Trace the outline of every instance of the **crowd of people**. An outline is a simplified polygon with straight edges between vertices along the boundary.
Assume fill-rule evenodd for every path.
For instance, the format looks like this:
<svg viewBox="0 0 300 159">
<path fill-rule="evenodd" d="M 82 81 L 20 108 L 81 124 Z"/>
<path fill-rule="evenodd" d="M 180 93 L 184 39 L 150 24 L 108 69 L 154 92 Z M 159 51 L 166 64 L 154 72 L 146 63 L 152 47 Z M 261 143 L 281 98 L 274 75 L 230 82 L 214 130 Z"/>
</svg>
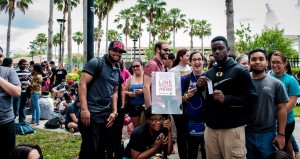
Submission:
<svg viewBox="0 0 300 159">
<path fill-rule="evenodd" d="M 0 67 L 0 102 L 6 107 L 0 110 L 0 131 L 4 130 L 8 137 L 1 137 L 0 153 L 5 152 L 8 158 L 10 151 L 15 151 L 14 118 L 19 115 L 18 122 L 25 122 L 26 116 L 25 110 L 28 103 L 30 104 L 32 113 L 32 120 L 29 124 L 38 125 L 41 118 L 48 120 L 56 116 L 61 116 L 65 118 L 65 128 L 70 132 L 80 131 L 82 140 L 79 156 L 80 159 L 107 158 L 131 159 L 144 158 L 166 158 L 174 152 L 174 143 L 177 143 L 179 158 L 184 159 L 194 159 L 198 158 L 217 159 L 247 158 L 252 159 L 263 158 L 273 158 L 277 156 L 300 159 L 299 148 L 293 134 L 295 126 L 295 118 L 293 109 L 300 94 L 298 75 L 292 76 L 286 56 L 281 51 L 275 51 L 268 54 L 264 49 L 255 49 L 236 57 L 228 54 L 229 48 L 226 38 L 217 35 L 211 42 L 212 53 L 207 59 L 202 53 L 197 51 L 193 52 L 185 48 L 179 49 L 176 54 L 170 53 L 169 44 L 164 41 L 160 41 L 155 44 L 155 56 L 145 64 L 139 59 L 133 59 L 127 69 L 122 60 L 122 54 L 126 52 L 124 45 L 121 41 L 113 41 L 109 44 L 108 53 L 103 56 L 91 59 L 84 67 L 79 82 L 72 81 L 67 79 L 67 71 L 60 64 L 57 69 L 54 62 L 45 61 L 40 64 L 30 62 L 29 67 L 26 60 L 20 60 L 16 70 L 11 69 L 9 60 Z M 159 114 L 152 111 L 152 87 L 153 72 L 172 72 L 179 74 L 181 79 L 182 114 Z M 122 138 L 122 131 L 125 113 L 130 116 L 134 129 L 130 136 L 129 142 L 123 145 Z M 40 149 L 32 146 L 38 153 L 42 156 Z M 3 53 L 0 49 L 0 62 L 2 62 Z M 79 68 L 75 67 L 74 72 L 78 72 Z M 13 103 L 9 104 L 13 96 Z"/>
</svg>

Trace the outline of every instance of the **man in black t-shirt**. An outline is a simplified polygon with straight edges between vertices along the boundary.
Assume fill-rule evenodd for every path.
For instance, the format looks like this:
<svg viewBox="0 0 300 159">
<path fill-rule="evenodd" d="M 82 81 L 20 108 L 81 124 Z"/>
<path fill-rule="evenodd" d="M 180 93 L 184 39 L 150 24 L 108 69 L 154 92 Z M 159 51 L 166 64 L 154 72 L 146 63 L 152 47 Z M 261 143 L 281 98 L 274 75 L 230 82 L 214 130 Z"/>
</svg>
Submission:
<svg viewBox="0 0 300 159">
<path fill-rule="evenodd" d="M 64 69 L 62 64 L 59 64 L 59 68 L 55 71 L 53 84 L 55 85 L 53 86 L 56 86 L 61 83 L 61 80 L 64 79 L 66 80 L 67 78 L 67 71 Z"/>
</svg>

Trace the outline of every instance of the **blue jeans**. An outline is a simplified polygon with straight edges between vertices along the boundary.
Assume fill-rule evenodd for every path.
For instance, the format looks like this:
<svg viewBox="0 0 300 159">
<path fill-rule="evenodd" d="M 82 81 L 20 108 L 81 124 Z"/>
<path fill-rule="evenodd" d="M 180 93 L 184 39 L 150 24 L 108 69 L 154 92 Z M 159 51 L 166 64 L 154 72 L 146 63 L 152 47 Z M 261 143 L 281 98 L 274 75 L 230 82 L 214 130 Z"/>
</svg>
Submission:
<svg viewBox="0 0 300 159">
<path fill-rule="evenodd" d="M 32 115 L 32 121 L 38 123 L 39 123 L 40 119 L 40 108 L 38 102 L 38 98 L 39 100 L 40 94 L 38 93 L 32 93 L 31 95 L 31 99 Z"/>
<path fill-rule="evenodd" d="M 263 159 L 267 158 L 270 154 L 276 150 L 272 142 L 273 140 L 276 136 L 276 131 L 271 131 L 273 132 L 263 132 L 259 133 L 251 132 L 246 132 L 246 141 L 247 155 L 247 159 L 259 159 L 257 158 Z"/>
<path fill-rule="evenodd" d="M 13 99 L 13 106 L 15 118 L 17 116 L 19 116 L 19 122 L 24 122 L 26 118 L 25 108 L 26 106 L 27 100 L 27 96 L 26 92 L 20 94 L 22 95 L 18 97 Z"/>
</svg>

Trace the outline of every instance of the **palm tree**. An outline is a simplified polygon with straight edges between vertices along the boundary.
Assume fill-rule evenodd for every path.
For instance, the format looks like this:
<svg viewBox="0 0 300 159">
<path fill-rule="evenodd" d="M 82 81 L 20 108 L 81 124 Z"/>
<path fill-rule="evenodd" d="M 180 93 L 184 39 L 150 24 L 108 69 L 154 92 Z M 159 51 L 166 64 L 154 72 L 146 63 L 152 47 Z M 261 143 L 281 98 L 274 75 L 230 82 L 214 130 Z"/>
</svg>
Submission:
<svg viewBox="0 0 300 159">
<path fill-rule="evenodd" d="M 227 31 L 227 36 L 228 44 L 230 48 L 229 53 L 231 54 L 235 54 L 235 49 L 234 40 L 235 42 L 234 33 L 234 15 L 233 4 L 233 0 L 225 0 L 226 12 L 226 17 L 227 27 L 226 25 Z"/>
<path fill-rule="evenodd" d="M 72 9 L 71 5 L 68 5 L 68 70 L 72 70 L 72 65 L 73 67 L 72 62 L 72 42 L 71 38 L 72 34 L 72 22 L 71 11 L 72 11 L 71 7 Z M 71 0 L 68 0 L 68 4 L 71 4 Z"/>
<path fill-rule="evenodd" d="M 206 21 L 207 20 L 200 20 L 202 21 L 198 21 L 196 22 L 196 26 L 197 30 L 196 28 L 197 34 L 196 32 L 197 36 L 199 36 L 201 40 L 201 48 L 203 55 L 204 53 L 203 42 L 203 38 L 206 36 L 210 36 L 211 34 L 211 24 Z"/>
<path fill-rule="evenodd" d="M 38 35 L 37 33 L 36 39 L 34 41 L 35 44 L 39 46 L 40 50 L 39 51 L 40 53 L 38 54 L 42 54 L 46 53 L 44 52 L 46 49 L 47 42 L 47 38 L 45 33 L 39 33 Z"/>
<path fill-rule="evenodd" d="M 172 24 L 171 31 L 173 31 L 173 47 L 175 50 L 175 35 L 178 29 L 185 27 L 186 22 L 185 18 L 186 16 L 185 14 L 181 14 L 181 10 L 178 8 L 174 8 L 169 11 L 169 16 L 170 16 L 172 20 Z"/>
<path fill-rule="evenodd" d="M 101 30 L 97 27 L 95 28 L 94 29 L 94 42 L 96 42 L 100 41 L 100 43 L 102 38 L 104 34 L 104 33 L 102 29 Z M 96 48 L 98 48 L 97 52 L 98 58 L 100 55 L 100 46 L 96 47 L 96 43 L 94 46 L 95 46 L 95 49 L 94 49 L 96 53 Z M 98 44 L 100 44 L 99 42 Z"/>
<path fill-rule="evenodd" d="M 52 39 L 53 43 L 53 44 L 55 48 L 55 53 L 54 58 L 56 59 L 57 58 L 56 55 L 56 49 L 57 47 L 60 43 L 60 33 L 55 34 L 53 37 L 53 41 Z"/>
<path fill-rule="evenodd" d="M 49 16 L 48 27 L 48 46 L 47 61 L 52 61 L 53 59 L 53 12 L 54 0 L 50 0 Z"/>
<path fill-rule="evenodd" d="M 108 41 L 118 40 L 122 40 L 122 39 L 121 35 L 123 34 L 116 32 L 118 31 L 114 30 L 110 29 L 112 30 L 108 30 Z"/>
<path fill-rule="evenodd" d="M 142 8 L 144 8 L 145 14 L 149 22 L 149 25 L 147 30 L 149 31 L 149 46 L 150 48 L 151 36 L 152 35 L 152 37 L 156 37 L 152 34 L 156 31 L 153 32 L 152 30 L 154 26 L 154 18 L 156 17 L 160 17 L 161 13 L 165 10 L 166 2 L 159 0 L 138 0 L 137 3 L 137 4 L 141 5 Z"/>
<path fill-rule="evenodd" d="M 141 42 L 142 30 L 143 32 L 142 27 L 142 23 L 145 23 L 145 18 L 143 17 L 145 17 L 143 5 L 139 4 L 138 4 L 134 6 L 133 9 L 134 18 L 133 21 L 133 26 L 136 25 L 138 25 L 139 35 L 138 40 L 139 38 L 139 59 L 140 57 L 141 51 L 140 47 L 141 49 Z"/>
<path fill-rule="evenodd" d="M 8 21 L 7 38 L 6 53 L 6 57 L 10 57 L 10 53 L 9 55 L 10 49 L 10 42 L 11 26 L 11 22 L 12 20 L 15 16 L 15 11 L 17 7 L 24 15 L 26 9 L 27 11 L 29 4 L 32 4 L 32 1 L 30 0 L 0 0 L 0 11 L 6 10 L 5 11 L 6 14 L 8 11 L 8 17 L 9 15 Z"/>
<path fill-rule="evenodd" d="M 79 52 L 79 47 L 80 45 L 83 41 L 83 33 L 79 31 L 78 31 L 74 33 L 73 34 L 73 38 L 72 36 L 73 41 L 77 43 L 78 47 L 78 54 Z"/>
<path fill-rule="evenodd" d="M 167 12 L 163 12 L 160 17 L 155 17 L 154 22 L 154 28 L 157 28 L 158 29 L 158 33 L 160 34 L 158 38 L 160 39 L 158 40 L 167 40 L 169 39 L 171 35 L 169 31 L 170 30 L 171 30 L 172 23 L 172 19 L 171 19 L 169 14 Z"/>
<path fill-rule="evenodd" d="M 84 39 L 83 44 L 83 63 L 84 65 L 87 61 L 87 0 L 83 0 L 83 22 L 82 20 L 83 24 L 83 34 L 84 38 L 82 39 Z"/>
<path fill-rule="evenodd" d="M 97 14 L 98 20 L 98 27 L 101 31 L 102 27 L 102 22 L 106 16 L 107 18 L 107 22 L 108 24 L 108 15 L 111 9 L 113 8 L 114 4 L 115 4 L 123 0 L 95 0 L 94 5 L 94 12 L 96 16 Z M 108 26 L 107 24 L 106 32 L 106 37 L 108 40 Z M 99 39 L 98 42 L 98 50 L 100 50 L 100 45 L 101 39 Z"/>
<path fill-rule="evenodd" d="M 132 21 L 130 20 L 133 19 L 132 8 L 128 8 L 130 9 L 125 9 L 120 11 L 118 15 L 115 15 L 118 17 L 113 21 L 116 23 L 120 23 L 117 26 L 118 29 L 122 29 L 122 31 L 125 36 L 125 41 L 126 51 L 127 49 L 127 42 L 128 42 L 127 40 L 128 36 L 130 33 L 130 26 Z M 124 21 L 124 25 L 121 23 L 119 22 Z"/>
<path fill-rule="evenodd" d="M 186 33 L 184 32 L 188 32 L 191 39 L 191 48 L 190 48 L 192 51 L 193 47 L 193 38 L 197 33 L 196 24 L 196 20 L 194 19 L 188 19 L 188 22 L 185 28 L 187 29 L 183 32 Z"/>
<path fill-rule="evenodd" d="M 68 1 L 70 0 L 54 0 L 54 2 L 57 6 L 58 10 L 63 12 L 63 19 L 66 19 L 66 15 L 68 12 Z M 72 9 L 77 6 L 80 2 L 80 0 L 71 0 L 71 9 Z M 63 23 L 62 35 L 62 39 L 65 39 L 64 37 L 65 33 L 65 23 Z M 62 59 L 64 56 L 64 40 L 62 42 L 62 46 L 61 50 L 62 54 Z M 68 39 L 71 39 L 71 35 L 68 34 Z M 68 57 L 70 53 L 71 54 L 69 51 L 68 53 Z M 68 23 L 68 28 L 69 26 L 69 21 Z M 63 63 L 63 59 L 61 62 Z M 71 21 L 71 16 L 70 19 Z M 71 28 L 71 25 L 70 26 Z M 68 47 L 69 49 L 69 46 Z"/>
</svg>

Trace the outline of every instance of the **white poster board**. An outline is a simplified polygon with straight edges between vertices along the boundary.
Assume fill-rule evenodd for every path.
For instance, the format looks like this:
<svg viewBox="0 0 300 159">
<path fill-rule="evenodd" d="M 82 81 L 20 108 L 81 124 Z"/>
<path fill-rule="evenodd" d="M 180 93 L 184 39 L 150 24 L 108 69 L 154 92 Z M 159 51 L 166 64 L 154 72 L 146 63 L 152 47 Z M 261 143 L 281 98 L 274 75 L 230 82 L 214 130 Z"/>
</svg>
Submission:
<svg viewBox="0 0 300 159">
<path fill-rule="evenodd" d="M 182 114 L 182 106 L 181 87 L 181 78 L 179 74 L 174 72 L 153 72 L 152 75 L 152 113 L 155 114 Z"/>
</svg>

